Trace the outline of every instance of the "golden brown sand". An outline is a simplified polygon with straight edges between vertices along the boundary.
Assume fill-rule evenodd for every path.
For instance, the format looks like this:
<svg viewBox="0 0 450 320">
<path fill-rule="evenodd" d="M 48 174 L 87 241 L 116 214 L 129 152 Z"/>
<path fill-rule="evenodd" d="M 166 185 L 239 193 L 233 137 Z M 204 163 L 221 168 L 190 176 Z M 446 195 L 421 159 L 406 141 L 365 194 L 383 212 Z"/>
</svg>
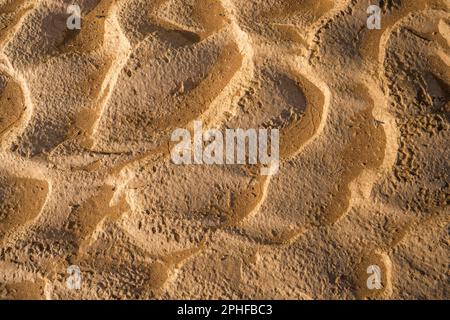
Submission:
<svg viewBox="0 0 450 320">
<path fill-rule="evenodd" d="M 448 0 L 313 0 L 77 0 L 83 15 L 81 31 L 66 29 L 68 0 L 0 0 L 0 299 L 192 299 L 450 299 L 448 280 L 450 173 L 449 141 L 450 101 L 450 4 Z M 202 120 L 205 128 L 280 128 L 280 171 L 274 176 L 261 176 L 258 165 L 175 166 L 170 159 L 171 133 L 175 128 L 191 128 L 193 121 Z M 366 7 L 376 3 L 382 8 L 382 30 L 368 30 Z M 82 273 L 81 290 L 68 290 L 66 283 L 68 266 L 77 265 Z M 367 266 L 380 266 L 382 289 L 367 289 Z"/>
</svg>

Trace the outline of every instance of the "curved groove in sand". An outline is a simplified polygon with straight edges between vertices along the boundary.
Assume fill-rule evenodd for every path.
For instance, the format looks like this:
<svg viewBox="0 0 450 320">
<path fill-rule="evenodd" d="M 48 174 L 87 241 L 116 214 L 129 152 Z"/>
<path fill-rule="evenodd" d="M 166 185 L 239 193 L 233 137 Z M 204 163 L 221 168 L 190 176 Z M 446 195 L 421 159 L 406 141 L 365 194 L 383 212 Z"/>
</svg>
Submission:
<svg viewBox="0 0 450 320">
<path fill-rule="evenodd" d="M 87 169 L 77 173 L 69 160 L 63 170 L 46 157 L 22 157 L 12 150 L 0 150 L 1 171 L 19 180 L 1 185 L 25 185 L 30 193 L 43 183 L 47 185 L 46 195 L 34 194 L 37 205 L 20 217 L 25 220 L 11 220 L 5 251 L 35 250 L 43 255 L 21 267 L 24 256 L 14 266 L 7 284 L 23 296 L 25 286 L 30 288 L 30 298 L 42 297 L 41 282 L 32 285 L 23 275 L 32 268 L 38 270 L 33 279 L 48 279 L 44 296 L 54 298 L 65 297 L 64 282 L 58 282 L 67 262 L 77 263 L 95 276 L 100 291 L 74 293 L 84 297 L 132 298 L 177 296 L 181 281 L 192 280 L 187 273 L 210 267 L 210 254 L 219 255 L 229 251 L 233 254 L 252 255 L 244 266 L 237 262 L 229 273 L 240 272 L 233 280 L 239 285 L 253 276 L 263 274 L 269 263 L 289 273 L 329 277 L 342 292 L 326 293 L 323 284 L 314 281 L 293 283 L 292 287 L 310 293 L 310 297 L 334 297 L 338 294 L 360 298 L 390 298 L 398 280 L 393 274 L 398 252 L 404 248 L 412 230 L 425 221 L 421 218 L 397 231 L 388 246 L 368 229 L 387 231 L 373 226 L 383 224 L 379 217 L 384 209 L 398 213 L 398 208 L 390 203 L 377 206 L 375 184 L 389 175 L 399 157 L 407 171 L 413 160 L 401 158 L 410 151 L 399 145 L 400 131 L 396 124 L 397 118 L 389 112 L 393 98 L 385 65 L 389 41 L 411 12 L 408 6 L 385 8 L 399 13 L 386 22 L 386 31 L 348 40 L 358 45 L 341 50 L 358 57 L 349 63 L 349 70 L 339 67 L 342 57 L 332 61 L 327 53 L 328 45 L 341 48 L 329 38 L 331 34 L 353 33 L 346 29 L 362 23 L 357 0 L 341 1 L 330 10 L 330 1 L 323 1 L 317 10 L 303 13 L 305 6 L 314 6 L 314 1 L 286 1 L 293 6 L 286 11 L 262 13 L 274 23 L 259 33 L 241 22 L 239 0 L 220 0 L 212 10 L 219 19 L 213 20 L 195 6 L 205 6 L 210 0 L 195 0 L 192 25 L 168 11 L 177 1 L 157 0 L 142 17 L 149 24 L 128 24 L 121 20 L 122 8 L 117 2 L 104 1 L 87 14 L 86 21 L 91 28 L 69 36 L 60 46 L 60 56 L 69 59 L 74 55 L 94 54 L 106 62 L 100 69 L 95 80 L 86 82 L 91 100 L 77 116 L 67 140 L 56 146 L 75 163 Z M 156 177 L 153 181 L 163 191 L 170 168 L 160 176 L 156 164 L 167 159 L 170 147 L 165 140 L 154 149 L 144 147 L 127 153 L 102 151 L 103 147 L 95 141 L 115 91 L 133 53 L 147 41 L 159 48 L 180 52 L 217 41 L 230 44 L 208 72 L 212 73 L 176 106 L 182 111 L 164 114 L 160 123 L 153 126 L 155 132 L 188 125 L 195 119 L 202 119 L 208 128 L 225 126 L 229 120 L 241 116 L 238 103 L 249 90 L 258 87 L 260 69 L 273 65 L 287 77 L 306 100 L 306 107 L 270 109 L 281 116 L 263 120 L 281 127 L 281 162 L 294 177 L 297 172 L 310 174 L 320 186 L 297 184 L 282 173 L 275 178 L 259 176 L 259 167 L 245 167 L 229 179 L 247 179 L 228 184 L 242 189 L 225 190 L 228 182 L 213 191 L 227 193 L 220 208 L 214 208 L 216 199 L 202 200 L 209 211 L 229 219 L 210 226 L 202 221 L 192 225 L 189 194 L 176 194 L 165 203 L 160 202 L 160 194 L 140 200 L 131 190 L 136 180 Z M 11 131 L 9 126 L 2 138 L 2 146 L 12 146 L 34 114 L 29 85 L 24 76 L 29 70 L 19 72 L 14 69 L 9 58 L 2 53 L 0 57 L 0 71 L 20 87 L 26 109 Z M 443 103 L 448 96 L 441 92 L 449 86 L 443 66 L 425 71 L 418 88 L 426 101 Z M 383 290 L 374 295 L 364 289 L 368 264 L 380 265 L 383 275 Z M 304 192 L 314 196 L 289 211 L 271 204 L 277 192 L 290 192 L 292 185 L 293 197 L 279 198 L 293 201 Z M 320 266 L 328 259 L 341 272 L 351 269 L 340 265 L 341 259 L 359 264 L 347 278 Z M 190 285 L 201 287 L 211 274 L 198 272 Z M 353 248 L 356 241 L 346 241 L 354 236 L 363 247 L 376 239 L 373 250 Z M 64 229 L 51 239 L 46 239 L 47 225 Z M 437 65 L 445 63 L 447 51 L 432 47 L 441 60 L 432 61 Z M 151 214 L 163 215 L 173 213 L 173 219 L 161 224 Z M 198 186 L 198 180 L 190 181 L 189 172 L 183 177 L 186 189 Z M 327 66 L 338 65 L 333 76 L 320 69 L 322 61 Z M 310 253 L 314 250 L 311 270 L 301 260 Z M 427 37 L 411 29 L 412 37 L 429 44 Z M 57 209 L 65 188 L 72 188 L 62 205 L 62 210 Z M 215 287 L 222 296 L 235 287 Z M 34 196 L 16 192 L 18 201 Z M 373 222 L 367 223 L 367 211 L 374 211 Z M 439 125 L 431 124 L 437 136 L 443 132 Z M 147 243 L 158 238 L 163 249 Z M 304 47 L 290 50 L 280 42 Z M 95 16 L 102 16 L 99 24 L 88 22 Z M 62 249 L 55 257 L 47 247 Z M 406 209 L 400 212 L 406 215 L 419 213 Z M 128 0 L 124 6 L 145 2 Z M 21 228 L 31 226 L 32 232 L 26 234 Z M 221 237 L 231 246 L 214 241 Z M 319 213 L 309 220 L 309 210 Z M 429 90 L 426 81 L 433 85 L 434 95 Z M 7 42 L 15 31 L 8 29 Z M 61 189 L 52 191 L 52 181 Z M 272 45 L 266 39 L 281 40 Z M 295 295 L 289 286 L 286 295 Z M 299 25 L 307 26 L 301 35 Z M 0 260 L 0 273 L 6 270 Z M 57 247 L 60 240 L 67 248 Z M 285 23 L 276 19 L 293 19 Z M 180 90 L 185 93 L 184 81 Z M 259 219 L 261 224 L 250 225 Z M 311 232 L 319 231 L 319 238 Z M 296 262 L 304 269 L 296 269 Z"/>
</svg>

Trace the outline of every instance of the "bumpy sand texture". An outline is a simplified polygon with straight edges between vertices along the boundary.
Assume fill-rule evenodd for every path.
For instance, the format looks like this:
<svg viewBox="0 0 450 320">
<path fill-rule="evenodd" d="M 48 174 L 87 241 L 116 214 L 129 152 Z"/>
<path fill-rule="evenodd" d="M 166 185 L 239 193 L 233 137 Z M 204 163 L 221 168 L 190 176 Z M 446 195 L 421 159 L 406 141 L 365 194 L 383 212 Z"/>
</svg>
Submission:
<svg viewBox="0 0 450 320">
<path fill-rule="evenodd" d="M 278 298 L 285 299 L 426 298 L 449 299 L 448 270 L 449 240 L 450 3 L 446 0 L 379 0 L 382 11 L 382 30 L 367 30 L 367 7 L 376 0 L 77 0 L 83 11 L 82 30 L 70 31 L 66 26 L 68 0 L 0 0 L 0 297 L 42 299 L 165 298 Z M 280 128 L 280 171 L 272 177 L 261 176 L 257 166 L 175 166 L 170 159 L 170 134 L 176 127 L 191 128 L 194 120 L 202 120 L 205 128 Z M 78 265 L 83 275 L 80 291 L 66 288 L 67 266 Z M 383 289 L 367 290 L 367 268 L 371 264 L 380 266 Z"/>
</svg>

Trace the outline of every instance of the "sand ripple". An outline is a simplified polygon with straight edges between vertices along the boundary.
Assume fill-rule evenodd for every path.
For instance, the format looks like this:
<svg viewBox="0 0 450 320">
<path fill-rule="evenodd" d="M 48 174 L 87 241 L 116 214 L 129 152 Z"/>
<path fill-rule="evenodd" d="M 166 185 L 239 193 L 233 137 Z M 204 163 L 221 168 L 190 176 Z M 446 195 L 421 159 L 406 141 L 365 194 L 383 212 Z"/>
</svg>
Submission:
<svg viewBox="0 0 450 320">
<path fill-rule="evenodd" d="M 447 277 L 449 178 L 449 9 L 447 1 L 379 1 L 383 12 L 382 30 L 366 29 L 366 10 L 370 1 L 188 0 L 80 0 L 84 19 L 81 31 L 66 30 L 66 1 L 0 0 L 0 298 L 239 298 L 427 298 L 448 299 Z M 275 177 L 260 176 L 258 166 L 176 166 L 169 160 L 170 134 L 177 126 L 190 128 L 196 119 L 211 128 L 280 128 L 281 169 Z M 84 280 L 80 291 L 68 291 L 65 284 L 66 269 L 71 263 L 80 266 Z M 381 266 L 383 289 L 373 292 L 365 288 L 368 264 Z"/>
</svg>

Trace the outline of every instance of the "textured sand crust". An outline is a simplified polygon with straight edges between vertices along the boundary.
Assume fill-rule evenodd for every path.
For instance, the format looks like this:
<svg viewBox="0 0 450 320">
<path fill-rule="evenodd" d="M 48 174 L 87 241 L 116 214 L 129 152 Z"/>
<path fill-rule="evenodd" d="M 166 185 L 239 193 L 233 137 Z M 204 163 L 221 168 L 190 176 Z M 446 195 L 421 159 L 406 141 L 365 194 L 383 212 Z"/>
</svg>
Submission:
<svg viewBox="0 0 450 320">
<path fill-rule="evenodd" d="M 141 0 L 77 0 L 83 15 L 81 31 L 66 29 L 68 0 L 0 0 L 0 298 L 27 299 L 146 299 L 150 298 L 319 299 L 449 299 L 449 241 L 450 159 L 449 155 L 450 87 L 450 2 L 446 0 Z M 175 128 L 190 128 L 195 120 L 202 120 L 205 128 L 280 128 L 280 171 L 274 176 L 261 176 L 257 165 L 174 165 L 170 159 L 171 133 Z M 382 30 L 369 30 L 366 26 L 368 5 L 376 3 L 382 8 Z M 82 272 L 81 290 L 68 290 L 66 267 L 77 264 Z M 366 284 L 370 264 L 381 268 L 382 289 L 369 291 Z"/>
</svg>

